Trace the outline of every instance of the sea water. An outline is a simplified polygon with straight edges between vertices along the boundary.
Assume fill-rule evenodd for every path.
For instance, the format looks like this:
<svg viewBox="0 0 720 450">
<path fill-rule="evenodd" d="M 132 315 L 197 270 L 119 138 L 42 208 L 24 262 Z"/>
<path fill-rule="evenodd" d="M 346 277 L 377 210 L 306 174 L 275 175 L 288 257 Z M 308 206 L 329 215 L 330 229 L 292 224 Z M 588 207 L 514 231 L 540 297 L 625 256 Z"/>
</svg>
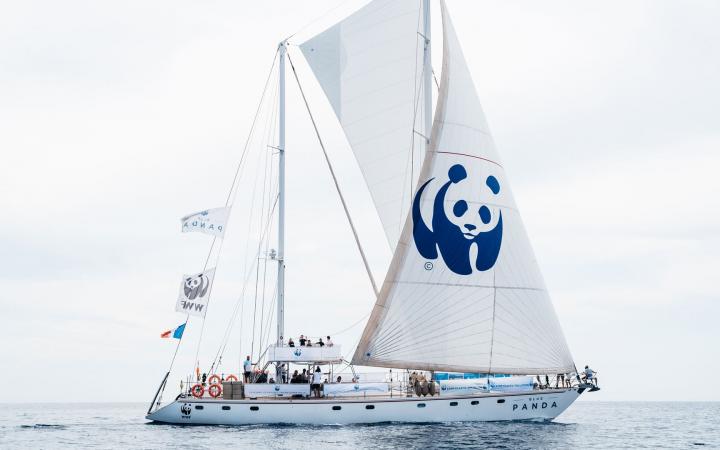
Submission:
<svg viewBox="0 0 720 450">
<path fill-rule="evenodd" d="M 242 448 L 318 449 L 323 448 L 371 449 L 448 448 L 558 449 L 625 448 L 720 448 L 720 403 L 636 402 L 586 402 L 575 403 L 555 421 L 550 423 L 519 422 L 316 426 L 285 425 L 223 426 L 181 426 L 150 424 L 143 418 L 147 404 L 0 404 L 0 449 L 103 448 L 156 448 L 209 449 Z"/>
</svg>

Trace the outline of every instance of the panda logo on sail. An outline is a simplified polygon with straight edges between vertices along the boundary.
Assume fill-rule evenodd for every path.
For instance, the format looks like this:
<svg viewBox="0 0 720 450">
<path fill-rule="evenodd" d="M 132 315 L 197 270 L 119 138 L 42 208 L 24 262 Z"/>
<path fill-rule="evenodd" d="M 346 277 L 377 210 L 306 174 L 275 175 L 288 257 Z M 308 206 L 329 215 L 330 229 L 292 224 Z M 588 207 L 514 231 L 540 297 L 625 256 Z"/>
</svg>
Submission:
<svg viewBox="0 0 720 450">
<path fill-rule="evenodd" d="M 455 164 L 448 171 L 448 181 L 438 190 L 433 205 L 432 230 L 427 226 L 421 214 L 421 199 L 426 188 L 436 178 L 431 178 L 420 187 L 414 199 L 412 207 L 413 231 L 414 242 L 420 254 L 425 258 L 435 260 L 440 256 L 450 270 L 459 275 L 469 275 L 473 273 L 473 265 L 471 261 L 471 249 L 474 243 L 477 248 L 477 255 L 474 262 L 474 267 L 479 271 L 486 271 L 493 267 L 498 257 L 502 240 L 503 225 L 502 214 L 499 210 L 497 224 L 489 231 L 478 231 L 479 227 L 490 224 L 492 220 L 492 213 L 486 205 L 471 209 L 471 202 L 477 204 L 473 198 L 469 201 L 462 199 L 454 203 L 452 210 L 454 217 L 448 217 L 445 211 L 445 198 L 451 186 L 457 185 L 467 178 L 467 172 L 462 164 Z M 485 179 L 485 185 L 494 196 L 500 193 L 500 184 L 494 176 L 490 175 Z"/>
</svg>

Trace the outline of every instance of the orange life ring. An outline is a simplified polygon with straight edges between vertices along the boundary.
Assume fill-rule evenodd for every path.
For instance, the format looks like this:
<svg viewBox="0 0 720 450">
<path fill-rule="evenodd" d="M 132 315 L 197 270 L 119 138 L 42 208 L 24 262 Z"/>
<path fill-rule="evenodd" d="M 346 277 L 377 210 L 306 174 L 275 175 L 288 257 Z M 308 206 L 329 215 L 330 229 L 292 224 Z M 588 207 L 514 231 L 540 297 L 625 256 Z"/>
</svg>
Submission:
<svg viewBox="0 0 720 450">
<path fill-rule="evenodd" d="M 221 377 L 216 374 L 212 374 L 207 380 L 208 384 L 212 385 L 215 384 L 219 384 L 221 381 Z"/>
<path fill-rule="evenodd" d="M 232 374 L 226 378 L 226 381 L 238 381 L 238 377 Z"/>
<path fill-rule="evenodd" d="M 222 386 L 218 384 L 213 384 L 209 386 L 208 391 L 209 395 L 213 398 L 216 398 L 221 395 L 222 391 Z"/>
<path fill-rule="evenodd" d="M 198 398 L 202 397 L 205 391 L 205 388 L 200 383 L 194 385 L 191 389 L 191 393 L 194 397 Z"/>
</svg>

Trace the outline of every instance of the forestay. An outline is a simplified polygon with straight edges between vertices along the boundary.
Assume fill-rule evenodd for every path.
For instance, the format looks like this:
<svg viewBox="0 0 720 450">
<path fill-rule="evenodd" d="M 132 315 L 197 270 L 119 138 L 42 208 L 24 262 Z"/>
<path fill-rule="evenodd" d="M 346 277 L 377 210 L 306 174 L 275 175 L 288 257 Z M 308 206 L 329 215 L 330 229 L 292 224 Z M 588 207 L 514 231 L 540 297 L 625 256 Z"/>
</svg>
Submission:
<svg viewBox="0 0 720 450">
<path fill-rule="evenodd" d="M 390 245 L 394 250 L 410 204 L 411 191 L 417 177 L 425 140 L 413 132 L 418 105 L 423 106 L 421 87 L 423 41 L 417 30 L 422 13 L 420 0 L 375 0 L 344 20 L 302 44 L 301 49 L 337 116 L 364 176 Z M 421 119 L 416 121 L 415 129 L 426 135 Z"/>
<path fill-rule="evenodd" d="M 442 78 L 431 143 L 425 158 L 413 201 L 412 213 L 408 216 L 382 289 L 353 359 L 357 365 L 453 371 L 522 374 L 572 372 L 574 364 L 541 275 L 489 130 L 458 40 L 443 3 L 444 47 Z"/>
</svg>

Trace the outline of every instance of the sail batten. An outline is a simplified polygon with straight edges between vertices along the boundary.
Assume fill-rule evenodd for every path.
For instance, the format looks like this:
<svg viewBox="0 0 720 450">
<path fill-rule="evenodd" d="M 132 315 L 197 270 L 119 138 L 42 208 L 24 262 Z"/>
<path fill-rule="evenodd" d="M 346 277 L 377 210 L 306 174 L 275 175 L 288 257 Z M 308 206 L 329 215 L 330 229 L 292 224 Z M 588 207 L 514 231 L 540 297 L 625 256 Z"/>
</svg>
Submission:
<svg viewBox="0 0 720 450">
<path fill-rule="evenodd" d="M 386 278 L 352 361 L 356 365 L 414 369 L 513 374 L 567 373 L 573 370 L 574 364 L 542 278 L 479 101 L 458 40 L 443 1 L 444 54 L 439 96 L 430 144 L 420 172 L 410 210 L 403 218 L 404 225 Z"/>
</svg>

